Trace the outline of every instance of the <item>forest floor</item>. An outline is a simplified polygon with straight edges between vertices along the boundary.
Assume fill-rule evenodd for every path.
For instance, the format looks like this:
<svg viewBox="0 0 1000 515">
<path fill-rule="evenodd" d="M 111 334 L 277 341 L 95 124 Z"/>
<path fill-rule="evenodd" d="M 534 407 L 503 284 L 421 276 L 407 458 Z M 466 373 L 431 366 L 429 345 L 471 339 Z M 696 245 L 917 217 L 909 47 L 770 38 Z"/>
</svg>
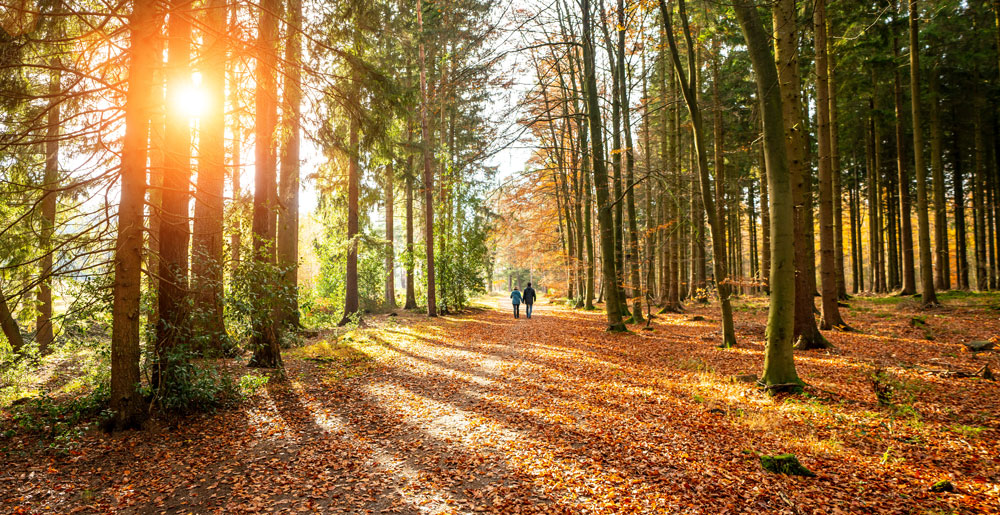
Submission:
<svg viewBox="0 0 1000 515">
<path fill-rule="evenodd" d="M 961 343 L 1000 335 L 999 297 L 955 294 L 943 308 L 921 311 L 912 299 L 859 297 L 843 313 L 857 333 L 827 332 L 834 349 L 795 353 L 799 374 L 809 385 L 802 395 L 771 396 L 733 376 L 761 372 L 767 299 L 750 297 L 737 301 L 738 348 L 719 350 L 718 311 L 712 306 L 692 306 L 686 313 L 660 315 L 650 329 L 623 334 L 605 333 L 603 313 L 571 310 L 542 299 L 532 319 L 513 319 L 505 298 L 487 296 L 478 310 L 429 320 L 416 314 L 371 317 L 367 327 L 346 333 L 322 334 L 285 354 L 286 377 L 272 377 L 256 395 L 234 408 L 113 435 L 90 431 L 61 453 L 25 436 L 0 437 L 0 512 L 242 513 L 249 512 L 396 513 L 1000 513 L 1000 384 L 982 379 L 947 376 L 940 371 L 973 372 L 987 362 L 1000 372 L 998 351 L 972 354 Z M 757 454 L 794 453 L 817 477 L 778 476 L 763 470 Z M 868 377 L 878 366 L 895 388 L 891 406 L 878 404 Z M 953 483 L 954 492 L 936 493 L 928 489 L 942 479 Z"/>
</svg>

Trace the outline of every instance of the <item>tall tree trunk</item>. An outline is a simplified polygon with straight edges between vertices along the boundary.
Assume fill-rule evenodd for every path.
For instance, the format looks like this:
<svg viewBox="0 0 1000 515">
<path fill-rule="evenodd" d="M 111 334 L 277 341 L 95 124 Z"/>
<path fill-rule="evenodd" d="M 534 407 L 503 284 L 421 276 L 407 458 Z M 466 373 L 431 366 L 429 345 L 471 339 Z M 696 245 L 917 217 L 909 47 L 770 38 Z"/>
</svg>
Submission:
<svg viewBox="0 0 1000 515">
<path fill-rule="evenodd" d="M 969 276 L 969 267 L 967 253 L 967 235 L 965 205 L 965 196 L 963 174 L 963 151 L 961 145 L 962 137 L 957 129 L 952 137 L 954 205 L 954 211 L 956 242 L 956 280 L 958 289 L 966 290 L 970 289 Z M 953 120 L 957 114 L 953 109 Z"/>
<path fill-rule="evenodd" d="M 703 120 L 697 97 L 698 87 L 695 50 L 686 13 L 684 0 L 679 1 L 679 11 L 688 51 L 687 77 L 684 76 L 684 70 L 673 34 L 671 23 L 671 14 L 664 0 L 660 0 L 659 4 L 664 23 L 671 56 L 690 115 L 701 188 L 701 195 L 707 216 L 713 244 L 713 266 L 717 291 L 719 296 L 722 315 L 722 347 L 736 346 L 736 340 L 731 307 L 731 287 L 727 270 L 725 236 L 714 204 L 711 181 L 708 168 L 707 151 L 704 140 Z"/>
<path fill-rule="evenodd" d="M 240 79 L 237 72 L 238 60 L 234 57 L 239 50 L 230 37 L 228 42 L 229 48 L 229 89 L 230 105 L 232 112 L 231 130 L 232 134 L 231 178 L 233 210 L 236 214 L 230 241 L 231 269 L 234 274 L 241 263 L 242 255 L 242 208 L 243 204 L 241 188 L 242 156 L 241 150 L 242 140 L 242 129 L 241 120 L 242 108 L 240 100 Z M 230 20 L 229 25 L 234 28 L 238 26 L 239 3 L 231 2 L 229 9 Z"/>
<path fill-rule="evenodd" d="M 870 283 L 872 292 L 879 293 L 884 292 L 884 268 L 882 264 L 882 258 L 880 208 L 880 196 L 879 173 L 876 166 L 875 141 L 875 116 L 873 99 L 870 99 L 866 135 L 867 195 L 869 226 L 869 251 Z"/>
<path fill-rule="evenodd" d="M 802 383 L 795 370 L 792 346 L 794 331 L 794 304 L 796 300 L 795 284 L 793 211 L 790 172 L 782 107 L 783 97 L 778 87 L 779 79 L 771 51 L 769 35 L 764 30 L 755 5 L 744 0 L 739 0 L 735 5 L 736 14 L 746 40 L 754 71 L 764 126 L 764 140 L 769 197 L 772 268 L 770 278 L 771 290 L 766 338 L 764 370 L 760 380 L 764 385 L 786 387 Z"/>
<path fill-rule="evenodd" d="M 625 178 L 628 188 L 625 194 L 626 209 L 628 218 L 629 248 L 627 252 L 630 272 L 630 284 L 633 297 L 632 313 L 631 321 L 638 324 L 644 321 L 642 313 L 642 290 L 639 263 L 638 228 L 636 217 L 634 163 L 634 149 L 631 126 L 629 87 L 625 62 L 625 35 L 628 23 L 625 17 L 624 0 L 618 0 L 617 12 L 618 16 L 618 63 L 619 87 L 625 143 L 624 153 L 625 161 Z"/>
<path fill-rule="evenodd" d="M 42 254 L 39 264 L 39 284 L 35 338 L 39 353 L 44 356 L 50 353 L 54 337 L 52 318 L 53 313 L 52 296 L 53 251 L 52 240 L 56 215 L 59 184 L 59 142 L 61 87 L 61 60 L 55 57 L 52 61 L 52 71 L 49 78 L 49 102 L 47 108 L 47 127 L 45 145 L 45 162 L 43 184 L 44 192 L 41 204 L 41 230 L 39 236 L 39 248 Z"/>
<path fill-rule="evenodd" d="M 945 200 L 945 185 L 943 159 L 943 131 L 940 116 L 940 93 L 937 66 L 930 77 L 931 96 L 930 117 L 931 145 L 931 164 L 934 200 L 935 246 L 935 285 L 938 289 L 947 290 L 951 288 L 948 236 L 947 208 Z"/>
<path fill-rule="evenodd" d="M 421 101 L 420 112 L 421 134 L 421 147 L 423 166 L 423 175 L 425 222 L 426 271 L 427 291 L 427 312 L 429 317 L 437 317 L 434 265 L 434 216 L 433 193 L 433 176 L 431 158 L 431 143 L 428 125 L 428 94 L 426 76 L 425 49 L 423 37 L 424 31 L 422 13 L 422 0 L 418 0 L 417 7 L 418 24 L 420 35 L 419 39 L 420 83 Z"/>
<path fill-rule="evenodd" d="M 157 107 L 153 105 L 153 71 L 162 58 L 156 51 L 160 18 L 154 2 L 133 2 L 133 9 L 129 18 L 130 46 L 128 53 L 128 87 L 125 106 L 125 132 L 122 145 L 120 196 L 117 223 L 118 232 L 115 247 L 112 317 L 110 403 L 113 415 L 109 425 L 115 429 L 135 428 L 142 424 L 145 414 L 143 398 L 138 389 L 140 381 L 140 320 L 141 274 L 143 235 L 143 215 L 146 185 L 147 146 L 151 111 Z"/>
<path fill-rule="evenodd" d="M 794 330 L 797 348 L 821 348 L 829 345 L 818 329 L 814 315 L 814 264 L 811 258 L 811 203 L 808 196 L 805 148 L 805 135 L 802 130 L 803 123 L 800 80 L 798 69 L 798 42 L 794 0 L 779 0 L 774 4 L 773 19 L 775 60 L 780 91 L 786 144 L 786 156 L 791 182 L 791 200 L 794 207 L 794 221 L 795 241 L 801 243 L 794 246 L 796 295 L 794 305 Z M 772 204 L 777 193 L 771 190 Z"/>
<path fill-rule="evenodd" d="M 160 241 L 159 272 L 160 286 L 158 298 L 159 317 L 156 329 L 156 357 L 153 376 L 155 385 L 166 370 L 167 356 L 175 347 L 187 341 L 185 337 L 188 329 L 188 258 L 190 238 L 190 222 L 189 217 L 191 162 L 191 133 L 189 116 L 177 105 L 190 83 L 191 12 L 192 0 L 171 0 L 168 24 L 167 98 L 170 105 L 166 106 L 165 163 L 159 235 Z"/>
<path fill-rule="evenodd" d="M 919 47 L 917 0 L 909 0 L 910 79 L 914 162 L 917 188 L 918 242 L 919 247 L 922 303 L 925 307 L 938 304 L 934 288 L 932 254 L 931 248 L 926 181 L 926 170 L 924 164 L 923 134 L 921 121 L 920 92 Z"/>
<path fill-rule="evenodd" d="M 360 168 L 360 113 L 354 109 L 360 109 L 360 80 L 356 70 L 352 74 L 352 89 L 350 101 L 352 105 L 349 124 L 349 135 L 348 152 L 349 156 L 348 171 L 347 239 L 348 243 L 346 261 L 344 315 L 338 325 L 342 326 L 351 322 L 353 317 L 357 317 L 361 314 L 359 301 L 358 278 L 359 208 Z"/>
<path fill-rule="evenodd" d="M 282 300 L 279 322 L 290 329 L 300 327 L 298 295 L 299 228 L 299 203 L 301 120 L 302 16 L 302 0 L 287 0 L 287 10 L 288 22 L 283 70 L 284 76 L 282 119 L 285 138 L 281 156 L 278 196 L 277 260 L 282 278 L 282 291 L 285 296 Z"/>
<path fill-rule="evenodd" d="M 768 187 L 768 179 L 766 169 L 766 158 L 764 145 L 761 143 L 760 164 L 760 169 L 762 173 L 760 184 L 761 228 L 762 251 L 761 266 L 761 279 L 764 283 L 764 291 L 770 295 L 770 287 L 769 280 L 771 272 L 771 262 L 770 207 L 770 195 Z"/>
<path fill-rule="evenodd" d="M 974 133 L 975 157 L 975 173 L 973 181 L 973 206 L 976 278 L 977 290 L 984 291 L 988 289 L 988 284 L 985 224 L 985 202 L 984 198 L 985 192 L 985 144 L 980 110 L 985 105 L 977 91 L 975 100 L 976 106 Z"/>
<path fill-rule="evenodd" d="M 415 296 L 414 277 L 414 266 L 415 262 L 414 249 L 414 230 L 413 225 L 414 221 L 413 208 L 413 183 L 414 179 L 413 156 L 411 152 L 407 157 L 406 166 L 405 190 L 406 228 L 406 258 L 404 262 L 406 270 L 406 297 L 404 309 L 410 310 L 417 308 Z M 409 131 L 409 140 L 412 144 L 412 131 Z"/>
<path fill-rule="evenodd" d="M 826 49 L 828 64 L 827 80 L 828 84 L 829 108 L 830 161 L 833 186 L 833 214 L 835 271 L 837 279 L 838 298 L 845 301 L 848 297 L 846 287 L 846 282 L 844 262 L 843 203 L 842 174 L 839 143 L 839 111 L 837 106 L 836 79 L 836 53 L 833 48 L 833 37 L 828 33 L 832 31 L 833 21 L 827 17 L 827 25 L 828 29 Z"/>
<path fill-rule="evenodd" d="M 271 269 L 276 263 L 275 239 L 276 235 L 275 209 L 277 202 L 276 179 L 276 142 L 274 136 L 277 123 L 277 89 L 276 80 L 277 48 L 277 15 L 279 8 L 279 0 L 261 0 L 259 11 L 260 20 L 257 47 L 256 71 L 257 87 L 255 98 L 256 129 L 255 134 L 255 169 L 252 231 L 253 235 L 253 256 L 258 273 L 267 277 L 257 285 L 259 299 L 272 298 L 271 292 L 281 278 L 272 276 Z M 254 353 L 249 363 L 251 367 L 272 368 L 282 368 L 278 317 L 278 313 L 274 306 L 257 306 L 251 343 Z"/>
<path fill-rule="evenodd" d="M 895 122 L 898 178 L 900 234 L 902 253 L 902 286 L 901 295 L 911 295 L 916 293 L 910 195 L 910 180 L 907 167 L 905 163 L 903 120 L 903 101 L 901 81 L 898 67 L 894 67 L 894 88 Z M 893 52 L 898 62 L 899 56 L 898 37 L 893 36 Z M 918 129 L 915 124 L 913 133 L 919 133 Z"/>
<path fill-rule="evenodd" d="M 581 0 L 582 5 L 583 37 L 584 85 L 587 102 L 587 111 L 592 149 L 592 166 L 597 199 L 598 217 L 601 244 L 603 281 L 606 296 L 605 309 L 608 321 L 608 331 L 626 331 L 622 318 L 618 289 L 616 284 L 613 216 L 608 189 L 608 180 L 602 134 L 601 114 L 598 99 L 595 67 L 594 42 L 592 29 L 590 0 Z"/>
<path fill-rule="evenodd" d="M 834 203 L 840 200 L 834 197 L 833 184 L 833 172 L 831 164 L 830 106 L 827 53 L 827 41 L 826 0 L 816 0 L 814 8 L 814 36 L 817 102 L 817 128 L 820 199 L 820 251 L 821 267 L 822 329 L 842 328 L 846 326 L 839 311 L 839 287 L 837 274 L 834 226 Z"/>
<path fill-rule="evenodd" d="M 203 333 L 204 348 L 198 349 L 205 354 L 220 351 L 225 332 L 223 316 L 224 213 L 223 200 L 225 181 L 225 110 L 226 8 L 224 0 L 209 0 L 205 12 L 206 20 L 203 83 L 208 96 L 207 109 L 200 122 L 199 141 L 199 164 L 195 210 L 192 271 L 196 325 Z"/>
<path fill-rule="evenodd" d="M 606 48 L 612 89 L 611 95 L 612 127 L 611 133 L 612 139 L 611 157 L 612 167 L 612 188 L 613 200 L 611 205 L 613 220 L 615 274 L 613 283 L 618 291 L 618 300 L 621 304 L 619 309 L 623 316 L 630 316 L 627 302 L 627 293 L 625 289 L 624 228 L 625 223 L 622 196 L 623 167 L 622 156 L 623 152 L 621 138 L 622 117 L 621 112 L 621 89 L 625 86 L 621 85 L 621 76 L 618 72 L 618 61 L 612 40 L 608 30 L 608 24 L 604 18 L 605 11 L 603 0 L 599 0 L 599 11 L 601 15 L 601 26 L 606 44 Z"/>
<path fill-rule="evenodd" d="M 394 240 L 394 216 L 393 212 L 394 204 L 394 185 L 395 181 L 394 172 L 393 161 L 390 160 L 386 167 L 385 188 L 385 236 L 387 241 L 386 250 L 386 265 L 385 296 L 386 308 L 391 309 L 396 309 L 395 288 L 395 263 Z"/>
</svg>

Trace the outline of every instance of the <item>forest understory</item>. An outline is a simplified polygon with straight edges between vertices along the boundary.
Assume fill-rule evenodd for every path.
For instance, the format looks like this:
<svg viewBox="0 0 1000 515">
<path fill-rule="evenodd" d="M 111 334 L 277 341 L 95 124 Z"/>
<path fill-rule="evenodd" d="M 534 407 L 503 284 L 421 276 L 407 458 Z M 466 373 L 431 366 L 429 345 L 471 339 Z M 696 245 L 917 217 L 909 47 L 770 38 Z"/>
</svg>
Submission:
<svg viewBox="0 0 1000 515">
<path fill-rule="evenodd" d="M 685 313 L 658 315 L 647 330 L 636 324 L 629 333 L 609 333 L 601 311 L 570 310 L 557 300 L 541 299 L 532 319 L 513 319 L 504 297 L 484 297 L 467 313 L 430 319 L 407 312 L 369 317 L 366 327 L 321 333 L 284 353 L 285 377 L 272 372 L 266 381 L 239 358 L 217 362 L 248 393 L 242 401 L 211 414 L 150 421 L 146 430 L 107 434 L 95 428 L 55 440 L 43 428 L 32 432 L 17 424 L 30 404 L 4 405 L 0 422 L 0 511 L 7 513 L 242 513 L 263 512 L 398 513 L 995 513 L 1000 503 L 1000 384 L 971 375 L 986 365 L 1000 370 L 996 349 L 972 353 L 964 343 L 990 340 L 1000 333 L 1000 295 L 952 292 L 942 295 L 946 307 L 921 310 L 919 300 L 906 297 L 853 297 L 845 309 L 856 332 L 825 331 L 833 349 L 795 352 L 797 369 L 808 386 L 799 394 L 771 395 L 745 379 L 761 369 L 768 299 L 750 295 L 734 302 L 738 347 L 719 349 L 718 306 L 691 304 Z M 815 478 L 773 474 L 762 469 L 760 456 L 793 453 Z M 881 385 L 881 403 L 872 384 Z"/>
</svg>

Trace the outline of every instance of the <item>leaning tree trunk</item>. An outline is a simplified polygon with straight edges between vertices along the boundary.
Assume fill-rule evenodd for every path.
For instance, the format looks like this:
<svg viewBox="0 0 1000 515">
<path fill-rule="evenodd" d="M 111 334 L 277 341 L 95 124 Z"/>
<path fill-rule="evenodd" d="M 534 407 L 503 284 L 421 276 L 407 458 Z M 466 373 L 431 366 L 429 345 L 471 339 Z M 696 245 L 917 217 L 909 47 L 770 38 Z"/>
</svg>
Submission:
<svg viewBox="0 0 1000 515">
<path fill-rule="evenodd" d="M 686 13 L 684 0 L 679 1 L 679 13 L 681 18 L 688 51 L 688 77 L 684 76 L 683 67 L 674 37 L 670 19 L 671 14 L 664 0 L 660 0 L 659 4 L 664 23 L 671 56 L 690 115 L 694 145 L 699 172 L 701 195 L 707 216 L 713 244 L 713 264 L 716 286 L 720 301 L 722 316 L 722 347 L 736 346 L 736 340 L 731 307 L 731 287 L 727 270 L 724 231 L 719 220 L 712 194 L 711 180 L 709 175 L 707 155 L 704 139 L 703 120 L 697 97 L 697 69 L 695 63 L 694 46 Z"/>
</svg>

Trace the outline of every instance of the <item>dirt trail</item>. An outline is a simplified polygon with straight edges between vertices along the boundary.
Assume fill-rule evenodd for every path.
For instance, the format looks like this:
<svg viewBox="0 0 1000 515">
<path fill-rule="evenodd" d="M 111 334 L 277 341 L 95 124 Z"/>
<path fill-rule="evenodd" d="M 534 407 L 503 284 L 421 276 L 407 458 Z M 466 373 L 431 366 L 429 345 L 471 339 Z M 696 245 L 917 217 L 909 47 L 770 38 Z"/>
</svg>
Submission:
<svg viewBox="0 0 1000 515">
<path fill-rule="evenodd" d="M 881 420 L 853 425 L 847 421 L 873 409 L 851 385 L 864 372 L 848 355 L 866 348 L 866 343 L 838 342 L 837 354 L 804 353 L 799 360 L 802 376 L 821 387 L 827 398 L 789 402 L 771 399 L 748 385 L 730 383 L 728 377 L 760 368 L 762 325 L 755 317 L 739 321 L 743 346 L 729 351 L 714 348 L 717 331 L 711 310 L 698 311 L 709 320 L 693 322 L 687 314 L 657 319 L 656 330 L 620 335 L 603 332 L 603 315 L 558 308 L 541 300 L 532 319 L 513 319 L 507 299 L 498 299 L 495 308 L 428 321 L 411 316 L 380 320 L 358 337 L 360 350 L 372 353 L 378 365 L 369 373 L 336 382 L 325 363 L 289 358 L 287 381 L 272 381 L 258 400 L 246 408 L 186 420 L 178 429 L 89 436 L 75 454 L 0 471 L 0 507 L 24 506 L 32 511 L 158 513 L 232 513 L 260 511 L 343 513 L 770 513 L 902 512 L 958 507 L 975 513 L 999 498 L 995 437 L 965 440 L 966 450 L 950 442 L 931 442 L 903 422 L 887 428 Z M 763 473 L 754 453 L 795 452 L 819 477 L 805 480 Z M 962 494 L 945 497 L 927 492 L 927 484 L 956 472 L 969 479 Z M 996 387 L 972 381 L 960 384 L 961 391 L 995 395 Z"/>
</svg>

